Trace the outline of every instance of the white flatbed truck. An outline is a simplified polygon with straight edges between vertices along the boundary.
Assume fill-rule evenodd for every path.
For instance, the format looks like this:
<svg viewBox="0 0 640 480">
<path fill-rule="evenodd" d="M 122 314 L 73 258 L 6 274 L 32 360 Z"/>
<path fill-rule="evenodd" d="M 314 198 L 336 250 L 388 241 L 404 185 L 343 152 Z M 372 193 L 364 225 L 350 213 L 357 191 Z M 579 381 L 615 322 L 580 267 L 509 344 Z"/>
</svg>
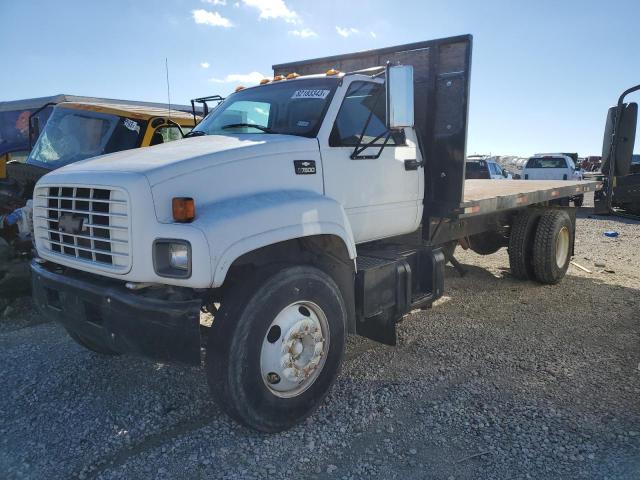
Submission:
<svg viewBox="0 0 640 480">
<path fill-rule="evenodd" d="M 568 181 L 464 180 L 466 134 L 472 38 L 468 35 L 377 50 L 274 66 L 274 78 L 258 86 L 237 91 L 222 102 L 184 140 L 140 150 L 117 153 L 80 162 L 48 174 L 37 183 L 34 198 L 34 226 L 38 258 L 32 263 L 34 299 L 44 313 L 60 322 L 79 344 L 102 354 L 137 353 L 162 361 L 201 362 L 201 331 L 206 330 L 206 373 L 212 395 L 231 417 L 259 431 L 277 431 L 291 427 L 310 415 L 328 392 L 342 364 L 346 334 L 359 334 L 393 346 L 396 341 L 396 325 L 410 310 L 429 307 L 444 291 L 445 253 L 458 242 L 486 255 L 508 246 L 512 275 L 553 285 L 563 278 L 574 250 L 575 209 L 561 206 L 561 199 L 596 189 L 596 182 Z M 202 328 L 199 317 L 203 309 L 214 315 L 210 327 Z"/>
</svg>

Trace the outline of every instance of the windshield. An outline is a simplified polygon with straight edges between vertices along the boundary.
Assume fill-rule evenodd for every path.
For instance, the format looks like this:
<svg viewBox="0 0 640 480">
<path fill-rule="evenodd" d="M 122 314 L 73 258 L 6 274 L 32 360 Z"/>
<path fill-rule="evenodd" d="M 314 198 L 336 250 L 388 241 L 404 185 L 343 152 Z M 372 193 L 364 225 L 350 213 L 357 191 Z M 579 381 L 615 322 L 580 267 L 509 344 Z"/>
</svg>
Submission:
<svg viewBox="0 0 640 480">
<path fill-rule="evenodd" d="M 338 78 L 320 78 L 316 79 L 284 81 L 240 91 L 230 96 L 204 119 L 193 131 L 208 134 L 228 135 L 233 134 L 285 134 L 312 137 L 316 135 L 338 82 Z"/>
<path fill-rule="evenodd" d="M 144 122 L 108 114 L 84 110 L 59 107 L 55 109 L 26 162 L 52 169 L 56 168 L 88 158 L 108 153 L 138 147 L 145 128 Z"/>
<path fill-rule="evenodd" d="M 567 164 L 565 159 L 561 157 L 534 157 L 529 159 L 527 164 L 525 168 L 567 168 Z"/>
</svg>

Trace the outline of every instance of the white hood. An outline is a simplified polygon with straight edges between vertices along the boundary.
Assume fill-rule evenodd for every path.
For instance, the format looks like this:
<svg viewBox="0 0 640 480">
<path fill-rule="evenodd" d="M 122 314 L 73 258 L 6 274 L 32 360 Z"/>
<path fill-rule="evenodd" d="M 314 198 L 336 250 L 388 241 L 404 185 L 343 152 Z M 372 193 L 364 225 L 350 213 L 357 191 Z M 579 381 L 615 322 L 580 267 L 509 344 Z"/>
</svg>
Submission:
<svg viewBox="0 0 640 480">
<path fill-rule="evenodd" d="M 83 172 L 96 174 L 126 172 L 137 173 L 146 176 L 152 186 L 171 178 L 215 165 L 248 158 L 273 154 L 303 152 L 318 149 L 316 139 L 288 135 L 270 134 L 243 134 L 235 136 L 210 135 L 185 139 L 155 146 L 128 150 L 84 160 L 61 168 L 47 175 L 49 180 L 57 174 L 64 175 Z"/>
</svg>

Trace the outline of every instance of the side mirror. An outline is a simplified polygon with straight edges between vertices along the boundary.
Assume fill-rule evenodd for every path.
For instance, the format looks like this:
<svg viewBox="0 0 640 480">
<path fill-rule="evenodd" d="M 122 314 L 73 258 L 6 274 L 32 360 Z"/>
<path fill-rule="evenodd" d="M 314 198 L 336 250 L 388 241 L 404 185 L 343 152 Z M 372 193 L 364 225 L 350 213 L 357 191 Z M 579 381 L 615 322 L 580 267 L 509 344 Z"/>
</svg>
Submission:
<svg viewBox="0 0 640 480">
<path fill-rule="evenodd" d="M 387 65 L 386 72 L 386 125 L 389 130 L 394 130 L 414 126 L 414 95 L 413 72 L 413 66 L 409 65 L 403 65 L 393 66 Z"/>
<path fill-rule="evenodd" d="M 602 171 L 605 175 L 609 175 L 609 162 L 614 161 L 613 176 L 620 176 L 628 174 L 634 147 L 638 112 L 638 104 L 634 102 L 627 104 L 622 104 L 620 113 L 618 107 L 611 107 L 608 112 L 603 142 L 602 157 Z M 615 140 L 615 158 L 611 158 L 612 154 L 612 140 Z M 619 125 L 614 125 L 618 115 L 619 117 Z M 614 134 L 615 127 L 615 139 L 612 138 Z"/>
</svg>

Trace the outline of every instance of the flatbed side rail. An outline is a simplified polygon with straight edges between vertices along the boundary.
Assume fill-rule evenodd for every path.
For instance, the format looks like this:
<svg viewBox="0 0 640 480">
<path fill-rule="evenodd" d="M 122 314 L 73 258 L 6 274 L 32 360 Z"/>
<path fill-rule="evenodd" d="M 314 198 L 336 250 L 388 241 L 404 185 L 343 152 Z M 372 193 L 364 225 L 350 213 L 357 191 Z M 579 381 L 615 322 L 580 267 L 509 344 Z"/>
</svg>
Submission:
<svg viewBox="0 0 640 480">
<path fill-rule="evenodd" d="M 542 181 L 520 180 L 467 180 L 465 186 L 465 196 L 458 209 L 453 209 L 451 217 L 456 218 L 465 218 L 473 216 L 484 215 L 537 204 L 564 198 L 568 198 L 590 192 L 594 192 L 601 187 L 601 183 L 596 181 Z"/>
</svg>

